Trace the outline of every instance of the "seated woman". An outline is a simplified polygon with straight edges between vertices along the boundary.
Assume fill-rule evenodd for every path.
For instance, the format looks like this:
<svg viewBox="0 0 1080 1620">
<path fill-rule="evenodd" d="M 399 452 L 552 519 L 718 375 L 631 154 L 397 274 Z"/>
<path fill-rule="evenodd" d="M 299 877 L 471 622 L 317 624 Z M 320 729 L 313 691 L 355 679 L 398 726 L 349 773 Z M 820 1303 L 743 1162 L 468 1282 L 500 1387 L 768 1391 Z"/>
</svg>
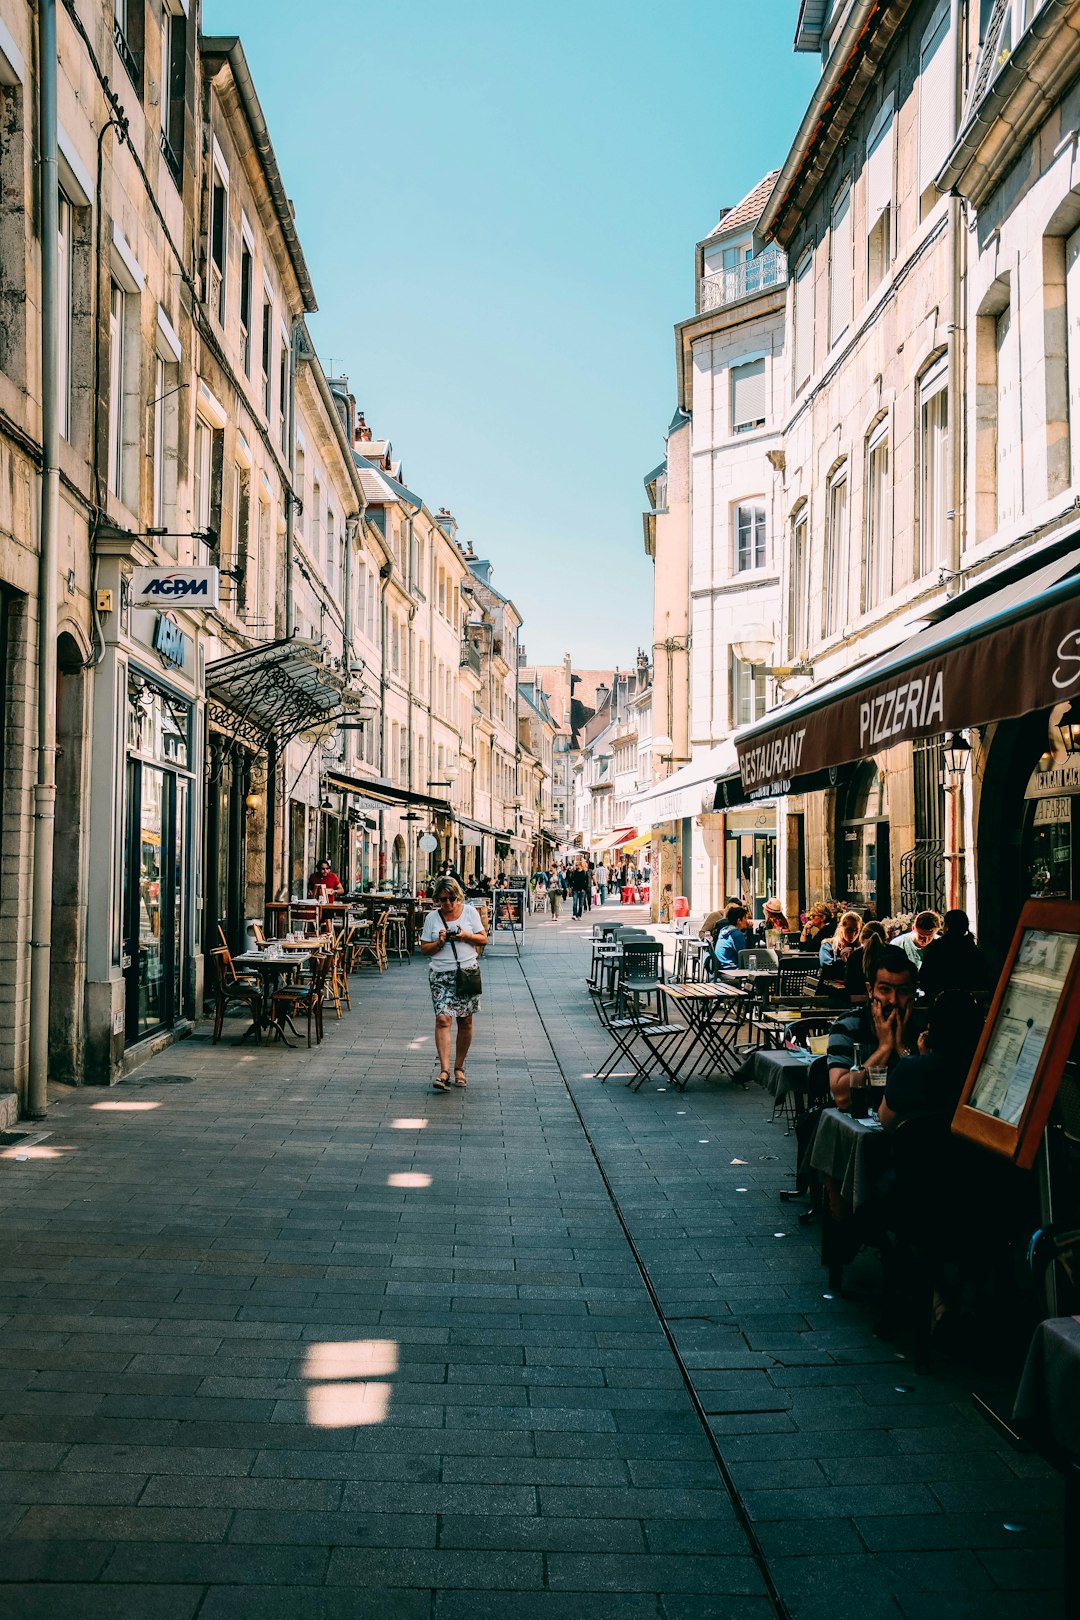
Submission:
<svg viewBox="0 0 1080 1620">
<path fill-rule="evenodd" d="M 885 929 L 880 922 L 872 921 L 863 924 L 860 930 L 857 945 L 848 955 L 844 981 L 847 995 L 853 1002 L 865 999 L 868 994 L 868 983 L 873 979 L 873 964 L 877 955 L 888 943 Z"/>
<path fill-rule="evenodd" d="M 937 996 L 928 1010 L 919 1009 L 904 1032 L 909 1043 L 914 1036 L 915 1052 L 909 1048 L 890 1072 L 883 1099 L 878 1111 L 881 1123 L 890 1128 L 913 1116 L 939 1116 L 948 1121 L 955 1111 L 985 1022 L 985 1011 L 976 998 L 965 992 L 949 991 Z"/>
<path fill-rule="evenodd" d="M 818 952 L 822 943 L 833 935 L 836 924 L 824 902 L 818 902 L 811 907 L 806 916 L 800 935 L 800 944 L 810 950 Z"/>
</svg>

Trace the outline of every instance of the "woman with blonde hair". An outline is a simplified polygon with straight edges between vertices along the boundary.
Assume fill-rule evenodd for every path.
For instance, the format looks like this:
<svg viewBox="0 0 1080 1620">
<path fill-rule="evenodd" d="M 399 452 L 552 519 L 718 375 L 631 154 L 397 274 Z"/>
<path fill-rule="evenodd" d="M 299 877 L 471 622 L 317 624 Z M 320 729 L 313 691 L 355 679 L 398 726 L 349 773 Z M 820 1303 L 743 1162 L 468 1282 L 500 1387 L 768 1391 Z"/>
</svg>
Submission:
<svg viewBox="0 0 1080 1620">
<path fill-rule="evenodd" d="M 850 999 L 865 998 L 868 994 L 867 984 L 872 980 L 875 959 L 888 943 L 886 931 L 882 923 L 872 919 L 862 925 L 856 948 L 849 954 L 845 974 L 845 987 Z"/>
<path fill-rule="evenodd" d="M 455 879 L 444 877 L 436 882 L 433 892 L 435 907 L 425 918 L 420 941 L 420 952 L 428 958 L 430 986 L 435 1015 L 435 1038 L 440 1070 L 433 1084 L 435 1090 L 444 1092 L 450 1089 L 451 1024 L 456 1020 L 457 1025 L 454 1061 L 454 1085 L 466 1088 L 465 1060 L 472 1041 L 472 1020 L 479 1002 L 479 989 L 473 994 L 459 982 L 459 970 L 478 970 L 478 948 L 486 944 L 487 936 L 478 912 L 465 898 L 464 892 Z"/>
</svg>

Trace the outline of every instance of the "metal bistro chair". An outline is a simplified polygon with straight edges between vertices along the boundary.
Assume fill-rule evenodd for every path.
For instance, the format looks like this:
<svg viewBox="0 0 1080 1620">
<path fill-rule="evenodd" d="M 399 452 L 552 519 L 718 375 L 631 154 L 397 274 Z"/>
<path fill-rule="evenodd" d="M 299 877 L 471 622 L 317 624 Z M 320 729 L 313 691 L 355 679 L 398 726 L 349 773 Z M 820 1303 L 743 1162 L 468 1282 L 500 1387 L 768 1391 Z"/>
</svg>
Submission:
<svg viewBox="0 0 1080 1620">
<path fill-rule="evenodd" d="M 367 937 L 360 940 L 356 956 L 356 966 L 359 967 L 369 960 L 374 963 L 380 973 L 384 972 L 388 964 L 386 941 L 387 925 L 390 913 L 385 909 L 378 917 Z"/>
<path fill-rule="evenodd" d="M 815 1088 L 811 1080 L 812 1064 L 807 1066 L 806 1074 L 793 1082 L 775 1097 L 770 1123 L 781 1114 L 786 1122 L 785 1134 L 789 1134 L 796 1129 L 798 1118 L 806 1110 L 807 1100 Z M 811 1044 L 827 1037 L 835 1020 L 829 1016 L 808 1016 L 791 1021 L 785 1031 L 785 1041 L 794 1043 L 816 1057 L 825 1057 L 825 1051 L 815 1051 Z"/>
<path fill-rule="evenodd" d="M 304 1014 L 307 1024 L 307 1043 L 310 1048 L 312 1024 L 314 1019 L 317 1044 L 321 1043 L 323 1036 L 323 1004 L 326 984 L 334 963 L 333 951 L 318 952 L 313 958 L 311 976 L 306 982 L 286 984 L 275 990 L 271 998 L 271 1019 L 280 1028 L 285 1021 L 297 1033 L 292 1019 Z"/>
<path fill-rule="evenodd" d="M 821 976 L 820 964 L 812 959 L 795 965 L 784 963 L 780 965 L 777 975 L 777 983 L 773 998 L 780 1005 L 786 1000 L 804 1001 L 810 999 L 816 994 Z"/>
<path fill-rule="evenodd" d="M 386 957 L 393 953 L 397 960 L 411 960 L 411 949 L 409 941 L 408 922 L 407 913 L 397 908 L 391 908 L 387 914 L 386 933 Z"/>
<path fill-rule="evenodd" d="M 616 1006 L 619 1013 L 624 1015 L 626 1008 L 623 987 L 627 981 L 655 981 L 662 984 L 665 980 L 665 975 L 662 944 L 649 938 L 627 940 L 625 930 L 622 939 L 622 954 L 619 960 L 618 983 L 616 990 Z"/>
<path fill-rule="evenodd" d="M 262 991 L 258 982 L 237 979 L 234 971 L 230 978 L 229 969 L 231 960 L 227 949 L 219 947 L 211 950 L 210 954 L 214 965 L 215 983 L 215 1005 L 212 1043 L 216 1044 L 221 1038 L 225 1014 L 230 1006 L 244 1006 L 250 1009 L 256 1042 L 260 1041 L 261 1025 Z"/>
<path fill-rule="evenodd" d="M 667 1024 L 642 1014 L 635 996 L 633 1013 L 615 1013 L 600 996 L 594 996 L 593 1001 L 601 1025 L 613 1042 L 611 1051 L 593 1075 L 603 1083 L 614 1073 L 621 1059 L 625 1058 L 633 1070 L 626 1082 L 628 1086 L 640 1087 L 651 1073 L 651 1066 L 640 1060 L 633 1050 L 635 1042 L 643 1037 L 646 1028 L 650 1038 L 664 1039 L 685 1034 L 683 1025 Z M 657 1056 L 649 1044 L 650 1056 Z"/>
<path fill-rule="evenodd" d="M 755 969 L 768 970 L 777 969 L 779 965 L 779 959 L 777 953 L 770 947 L 758 947 L 738 952 L 738 968 L 743 969 Z"/>
</svg>

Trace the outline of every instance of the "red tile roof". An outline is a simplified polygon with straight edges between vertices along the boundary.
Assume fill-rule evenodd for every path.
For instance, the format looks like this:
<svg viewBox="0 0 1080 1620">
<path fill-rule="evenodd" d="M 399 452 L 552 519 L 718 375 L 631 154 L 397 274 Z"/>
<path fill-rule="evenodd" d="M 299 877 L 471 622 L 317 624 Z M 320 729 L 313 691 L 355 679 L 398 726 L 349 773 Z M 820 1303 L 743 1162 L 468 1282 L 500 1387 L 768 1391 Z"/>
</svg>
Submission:
<svg viewBox="0 0 1080 1620">
<path fill-rule="evenodd" d="M 775 169 L 767 174 L 741 201 L 723 215 L 708 237 L 712 238 L 736 228 L 756 223 L 760 217 L 780 171 Z"/>
</svg>

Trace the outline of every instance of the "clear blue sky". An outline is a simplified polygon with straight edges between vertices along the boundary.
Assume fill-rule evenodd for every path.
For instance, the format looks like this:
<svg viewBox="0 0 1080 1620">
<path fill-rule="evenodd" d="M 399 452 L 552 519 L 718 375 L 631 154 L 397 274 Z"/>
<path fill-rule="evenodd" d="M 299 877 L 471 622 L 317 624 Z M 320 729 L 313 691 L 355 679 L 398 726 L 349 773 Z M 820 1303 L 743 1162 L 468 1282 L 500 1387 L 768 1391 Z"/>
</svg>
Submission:
<svg viewBox="0 0 1080 1620">
<path fill-rule="evenodd" d="M 445 503 L 525 617 L 524 641 L 531 662 L 555 662 L 568 650 L 580 667 L 627 666 L 650 640 L 651 566 L 642 547 L 643 476 L 659 462 L 675 401 L 673 324 L 693 312 L 693 245 L 785 152 L 813 88 L 817 60 L 791 52 L 798 0 L 460 0 L 308 0 L 204 0 L 204 30 L 242 36 L 321 306 L 311 325 L 322 359 L 345 372 L 375 434 L 390 437 L 408 483 L 433 510 Z"/>
</svg>

